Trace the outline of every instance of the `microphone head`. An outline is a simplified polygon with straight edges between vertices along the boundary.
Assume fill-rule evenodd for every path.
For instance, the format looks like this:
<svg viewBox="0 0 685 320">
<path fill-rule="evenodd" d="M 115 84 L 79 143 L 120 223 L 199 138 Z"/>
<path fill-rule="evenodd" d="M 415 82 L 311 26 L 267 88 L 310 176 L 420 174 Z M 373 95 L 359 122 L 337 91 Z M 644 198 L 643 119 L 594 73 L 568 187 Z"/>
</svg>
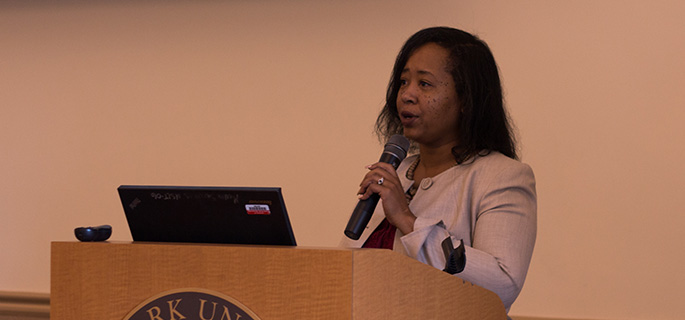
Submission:
<svg viewBox="0 0 685 320">
<path fill-rule="evenodd" d="M 409 140 L 402 135 L 396 134 L 391 136 L 384 148 L 384 152 L 391 153 L 398 157 L 400 161 L 404 160 L 407 154 L 410 144 Z"/>
</svg>

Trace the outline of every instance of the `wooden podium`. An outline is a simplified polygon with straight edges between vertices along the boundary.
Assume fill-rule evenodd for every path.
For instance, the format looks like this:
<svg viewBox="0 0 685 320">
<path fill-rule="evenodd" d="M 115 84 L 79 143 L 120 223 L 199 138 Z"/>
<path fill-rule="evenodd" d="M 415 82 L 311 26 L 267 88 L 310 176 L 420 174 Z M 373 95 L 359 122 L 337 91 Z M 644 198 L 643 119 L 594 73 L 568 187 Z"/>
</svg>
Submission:
<svg viewBox="0 0 685 320">
<path fill-rule="evenodd" d="M 240 246 L 195 244 L 53 242 L 51 251 L 51 319 L 123 319 L 137 307 L 161 293 L 187 288 L 198 288 L 220 293 L 232 298 L 250 310 L 261 319 L 507 319 L 504 306 L 496 294 L 402 255 L 383 249 L 319 249 L 295 247 Z M 168 319 L 161 315 L 150 313 L 149 320 Z M 186 320 L 209 318 L 196 315 L 186 316 Z M 167 318 L 182 319 L 178 313 Z M 214 320 L 221 320 L 218 312 Z"/>
</svg>

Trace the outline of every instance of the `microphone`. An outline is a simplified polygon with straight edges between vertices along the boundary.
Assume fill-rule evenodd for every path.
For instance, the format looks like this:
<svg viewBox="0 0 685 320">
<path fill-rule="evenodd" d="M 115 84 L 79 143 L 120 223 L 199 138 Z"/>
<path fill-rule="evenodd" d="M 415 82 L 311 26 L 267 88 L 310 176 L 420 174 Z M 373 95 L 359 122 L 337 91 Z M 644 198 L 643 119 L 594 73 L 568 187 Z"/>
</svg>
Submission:
<svg viewBox="0 0 685 320">
<path fill-rule="evenodd" d="M 378 203 L 380 196 L 374 193 L 367 200 L 359 200 L 352 214 L 344 232 L 347 237 L 354 240 L 358 240 L 366 227 Z M 396 134 L 390 137 L 384 148 L 384 150 L 380 158 L 379 162 L 389 163 L 396 169 L 406 156 L 410 143 L 404 136 Z"/>
</svg>

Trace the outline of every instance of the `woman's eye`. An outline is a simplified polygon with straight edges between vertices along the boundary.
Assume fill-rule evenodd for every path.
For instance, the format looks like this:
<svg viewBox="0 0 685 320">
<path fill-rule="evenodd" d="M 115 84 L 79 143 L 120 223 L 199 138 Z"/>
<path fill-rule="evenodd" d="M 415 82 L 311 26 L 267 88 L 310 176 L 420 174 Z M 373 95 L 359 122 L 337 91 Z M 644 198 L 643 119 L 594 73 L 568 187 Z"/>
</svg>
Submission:
<svg viewBox="0 0 685 320">
<path fill-rule="evenodd" d="M 425 87 L 431 86 L 432 85 L 428 82 L 424 81 L 420 81 L 420 86 Z"/>
</svg>

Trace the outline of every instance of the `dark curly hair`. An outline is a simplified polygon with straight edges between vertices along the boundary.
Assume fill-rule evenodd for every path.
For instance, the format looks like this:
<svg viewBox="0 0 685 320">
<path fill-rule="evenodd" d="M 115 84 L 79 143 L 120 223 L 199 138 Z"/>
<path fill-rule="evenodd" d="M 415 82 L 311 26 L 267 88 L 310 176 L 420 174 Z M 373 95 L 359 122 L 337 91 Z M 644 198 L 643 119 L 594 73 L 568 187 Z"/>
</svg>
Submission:
<svg viewBox="0 0 685 320">
<path fill-rule="evenodd" d="M 448 68 L 453 78 L 458 99 L 462 109 L 457 130 L 459 145 L 452 147 L 452 153 L 459 164 L 480 154 L 487 154 L 493 151 L 497 151 L 513 159 L 518 159 L 513 127 L 504 106 L 502 89 L 497 65 L 487 44 L 474 35 L 457 29 L 445 27 L 434 27 L 421 30 L 410 37 L 400 51 L 396 59 L 387 91 L 386 102 L 376 121 L 375 131 L 381 141 L 385 142 L 392 134 L 403 134 L 403 129 L 397 109 L 397 99 L 400 86 L 400 76 L 409 58 L 415 50 L 429 43 L 434 43 L 448 50 L 449 54 Z"/>
</svg>

